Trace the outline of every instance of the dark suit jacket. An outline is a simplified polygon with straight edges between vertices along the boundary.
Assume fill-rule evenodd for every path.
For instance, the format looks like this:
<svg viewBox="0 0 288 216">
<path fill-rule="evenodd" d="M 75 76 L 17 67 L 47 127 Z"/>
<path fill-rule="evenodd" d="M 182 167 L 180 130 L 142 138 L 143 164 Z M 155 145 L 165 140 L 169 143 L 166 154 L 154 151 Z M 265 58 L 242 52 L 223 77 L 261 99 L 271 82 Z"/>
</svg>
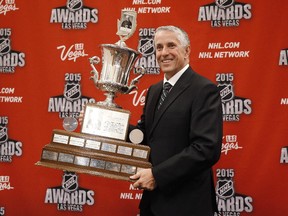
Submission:
<svg viewBox="0 0 288 216">
<path fill-rule="evenodd" d="M 215 84 L 195 72 L 189 67 L 180 78 L 170 92 L 159 110 L 155 112 L 162 89 L 163 83 L 162 81 L 150 87 L 147 93 L 143 114 L 139 123 L 138 127 L 144 131 L 145 137 L 145 141 L 151 148 L 150 160 L 153 166 L 152 171 L 158 187 L 153 191 L 144 191 L 140 205 L 140 209 L 149 207 L 156 216 L 212 216 L 214 211 L 216 211 L 216 200 L 213 179 L 212 167 L 219 159 L 221 151 L 222 137 L 222 111 L 220 95 Z"/>
</svg>

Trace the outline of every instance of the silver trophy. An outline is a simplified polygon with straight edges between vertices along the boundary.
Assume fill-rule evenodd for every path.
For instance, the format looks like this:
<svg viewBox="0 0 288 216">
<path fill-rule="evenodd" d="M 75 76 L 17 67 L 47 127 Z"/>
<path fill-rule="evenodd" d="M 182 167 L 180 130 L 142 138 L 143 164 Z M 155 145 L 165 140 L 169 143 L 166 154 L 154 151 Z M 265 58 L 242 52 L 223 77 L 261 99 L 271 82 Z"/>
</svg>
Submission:
<svg viewBox="0 0 288 216">
<path fill-rule="evenodd" d="M 105 101 L 96 102 L 97 104 L 106 106 L 107 107 L 121 108 L 113 101 L 116 95 L 116 93 L 127 94 L 137 87 L 135 85 L 139 80 L 145 73 L 144 68 L 140 67 L 136 68 L 136 70 L 140 75 L 135 78 L 128 84 L 129 80 L 130 72 L 134 64 L 140 53 L 137 51 L 127 47 L 125 41 L 132 36 L 136 29 L 136 19 L 137 13 L 134 11 L 122 10 L 121 16 L 121 20 L 118 20 L 118 28 L 117 35 L 119 35 L 120 39 L 117 43 L 113 44 L 101 44 L 102 60 L 102 69 L 100 75 L 94 65 L 100 63 L 100 58 L 96 56 L 90 58 L 90 64 L 93 70 L 90 72 L 94 75 L 91 76 L 97 88 L 105 92 L 106 97 Z"/>
<path fill-rule="evenodd" d="M 146 145 L 137 145 L 144 139 L 141 130 L 135 129 L 130 133 L 129 138 L 132 143 L 126 141 L 129 127 L 130 111 L 121 108 L 113 102 L 116 93 L 127 94 L 136 88 L 136 84 L 145 72 L 143 68 L 139 68 L 139 75 L 128 84 L 130 73 L 135 61 L 140 54 L 136 51 L 126 46 L 125 41 L 134 33 L 136 26 L 136 11 L 131 11 L 123 10 L 121 20 L 118 20 L 118 33 L 120 40 L 115 44 L 102 44 L 102 69 L 100 75 L 94 65 L 100 63 L 100 58 L 95 56 L 89 59 L 92 69 L 92 78 L 97 88 L 106 92 L 107 97 L 105 101 L 94 103 L 86 103 L 81 126 L 81 133 L 72 132 L 77 127 L 77 123 L 72 115 L 64 119 L 63 124 L 65 130 L 53 130 L 52 136 L 49 144 L 45 145 L 42 151 L 41 158 L 36 164 L 47 167 L 65 170 L 72 172 L 77 172 L 121 180 L 125 180 L 130 181 L 130 176 L 145 168 L 151 168 L 151 164 L 149 161 L 150 147 Z"/>
</svg>

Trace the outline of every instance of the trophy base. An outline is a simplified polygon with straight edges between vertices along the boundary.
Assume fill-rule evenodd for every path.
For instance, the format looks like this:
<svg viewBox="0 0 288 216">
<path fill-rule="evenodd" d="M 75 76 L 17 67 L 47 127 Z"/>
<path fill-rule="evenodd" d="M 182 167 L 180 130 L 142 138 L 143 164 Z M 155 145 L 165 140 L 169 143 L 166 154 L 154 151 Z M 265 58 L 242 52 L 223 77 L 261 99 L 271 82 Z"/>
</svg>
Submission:
<svg viewBox="0 0 288 216">
<path fill-rule="evenodd" d="M 63 164 L 61 165 L 45 161 L 39 161 L 34 165 L 42 166 L 50 168 L 58 169 L 60 170 L 74 172 L 79 173 L 88 174 L 100 177 L 108 178 L 116 180 L 122 180 L 127 181 L 134 182 L 137 180 L 133 180 L 131 179 L 127 176 L 123 176 L 112 174 L 100 172 L 93 170 L 88 170 L 81 168 L 67 165 Z"/>
<path fill-rule="evenodd" d="M 120 180 L 132 181 L 129 177 L 135 174 L 142 169 L 151 168 L 151 163 L 148 162 L 148 157 L 151 149 L 147 146 L 135 144 L 117 140 L 90 135 L 60 130 L 53 130 L 51 142 L 42 149 L 41 159 L 35 164 L 37 165 L 74 172 L 90 174 L 92 175 L 109 178 Z"/>
</svg>

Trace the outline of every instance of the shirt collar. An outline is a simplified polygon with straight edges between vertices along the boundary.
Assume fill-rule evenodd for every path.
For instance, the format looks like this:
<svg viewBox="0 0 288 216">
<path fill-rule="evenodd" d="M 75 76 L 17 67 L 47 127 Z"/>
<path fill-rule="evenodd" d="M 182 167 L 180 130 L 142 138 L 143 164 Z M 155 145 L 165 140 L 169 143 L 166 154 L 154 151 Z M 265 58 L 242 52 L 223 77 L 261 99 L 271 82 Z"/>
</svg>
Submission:
<svg viewBox="0 0 288 216">
<path fill-rule="evenodd" d="M 184 73 L 189 66 L 189 64 L 188 64 L 185 66 L 178 72 L 172 77 L 168 80 L 167 80 L 164 75 L 163 86 L 165 82 L 169 82 L 172 86 L 174 86 L 183 73 Z"/>
</svg>

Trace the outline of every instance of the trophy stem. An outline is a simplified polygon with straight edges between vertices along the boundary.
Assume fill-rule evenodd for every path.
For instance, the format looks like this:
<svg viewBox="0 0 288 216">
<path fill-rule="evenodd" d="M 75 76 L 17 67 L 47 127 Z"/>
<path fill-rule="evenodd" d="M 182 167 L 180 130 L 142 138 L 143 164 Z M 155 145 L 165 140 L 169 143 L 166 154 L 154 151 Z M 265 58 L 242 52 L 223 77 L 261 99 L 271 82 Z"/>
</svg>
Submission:
<svg viewBox="0 0 288 216">
<path fill-rule="evenodd" d="M 105 93 L 106 97 L 105 101 L 103 101 L 97 102 L 97 104 L 109 107 L 117 108 L 121 108 L 120 106 L 113 102 L 115 97 L 116 97 L 116 96 L 115 92 L 107 92 Z"/>
</svg>

